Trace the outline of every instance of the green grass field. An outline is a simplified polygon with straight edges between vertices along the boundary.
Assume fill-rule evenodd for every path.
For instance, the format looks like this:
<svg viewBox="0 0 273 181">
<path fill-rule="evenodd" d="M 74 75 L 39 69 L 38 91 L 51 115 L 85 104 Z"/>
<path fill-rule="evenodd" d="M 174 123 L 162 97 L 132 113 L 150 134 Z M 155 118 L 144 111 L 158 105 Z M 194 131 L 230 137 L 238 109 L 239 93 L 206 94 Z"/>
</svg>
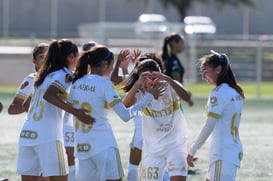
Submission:
<svg viewBox="0 0 273 181">
<path fill-rule="evenodd" d="M 263 83 L 261 87 L 261 98 L 256 98 L 256 85 L 249 83 L 243 83 L 242 86 L 245 91 L 247 99 L 246 99 L 241 122 L 240 133 L 244 149 L 244 156 L 241 169 L 238 172 L 238 177 L 237 181 L 269 181 L 273 180 L 273 147 L 271 143 L 273 139 L 273 133 L 272 135 L 273 125 L 273 83 Z M 0 115 L 0 131 L 1 135 L 0 144 L 0 177 L 6 177 L 10 179 L 10 181 L 17 181 L 21 179 L 15 172 L 16 168 L 17 150 L 17 144 L 20 128 L 24 120 L 24 114 L 11 116 L 7 114 L 7 108 L 18 86 L 0 86 L 0 99 L 4 105 L 4 109 Z M 204 121 L 204 107 L 211 87 L 205 84 L 190 84 L 185 86 L 192 92 L 194 101 L 194 106 L 190 108 L 184 105 L 184 110 L 190 130 L 188 142 L 191 143 L 198 133 Z M 126 173 L 129 154 L 129 146 L 133 133 L 134 128 L 132 122 L 125 123 L 120 120 L 114 112 L 110 113 L 111 121 L 120 149 L 121 157 L 125 173 Z M 207 145 L 204 145 L 201 150 L 197 153 L 198 161 L 195 168 L 192 169 L 196 174 L 189 175 L 187 180 L 192 181 L 200 181 L 204 180 L 208 164 L 207 149 Z"/>
</svg>

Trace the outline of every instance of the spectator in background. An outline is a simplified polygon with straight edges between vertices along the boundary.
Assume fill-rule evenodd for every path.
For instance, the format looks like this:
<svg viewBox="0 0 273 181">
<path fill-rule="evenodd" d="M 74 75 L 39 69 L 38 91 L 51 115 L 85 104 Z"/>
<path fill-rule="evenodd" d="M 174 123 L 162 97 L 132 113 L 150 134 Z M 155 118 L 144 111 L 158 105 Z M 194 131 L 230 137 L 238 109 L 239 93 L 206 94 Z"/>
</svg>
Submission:
<svg viewBox="0 0 273 181">
<path fill-rule="evenodd" d="M 164 40 L 161 53 L 161 57 L 165 65 L 166 70 L 165 73 L 167 75 L 174 79 L 183 84 L 184 80 L 183 81 L 185 70 L 179 58 L 178 59 L 178 54 L 182 53 L 184 49 L 184 37 L 180 35 L 177 33 L 170 33 L 172 34 L 166 36 L 164 39 Z"/>
</svg>

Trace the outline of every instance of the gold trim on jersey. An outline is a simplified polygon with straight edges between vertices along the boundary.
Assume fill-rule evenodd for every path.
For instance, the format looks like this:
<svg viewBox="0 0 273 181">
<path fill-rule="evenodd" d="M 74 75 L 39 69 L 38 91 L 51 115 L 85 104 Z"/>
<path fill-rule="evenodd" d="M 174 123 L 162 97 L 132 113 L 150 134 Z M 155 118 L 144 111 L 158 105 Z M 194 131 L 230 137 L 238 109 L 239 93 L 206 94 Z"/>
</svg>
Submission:
<svg viewBox="0 0 273 181">
<path fill-rule="evenodd" d="M 213 117 L 214 118 L 219 119 L 221 115 L 211 112 L 207 112 L 207 116 Z"/>
<path fill-rule="evenodd" d="M 217 113 L 209 112 L 208 113 L 208 108 L 206 105 L 206 115 L 212 117 L 216 119 L 218 119 L 222 116 L 218 114 Z"/>
<path fill-rule="evenodd" d="M 16 96 L 15 97 L 19 99 L 24 101 L 25 99 L 26 101 L 27 96 L 20 94 L 16 94 Z"/>
<path fill-rule="evenodd" d="M 121 162 L 120 154 L 118 149 L 114 148 L 117 161 L 118 167 L 118 171 L 120 178 L 124 177 L 123 168 Z"/>
<path fill-rule="evenodd" d="M 60 89 L 58 90 L 62 93 L 60 93 L 60 97 L 64 100 L 67 100 L 68 96 L 67 92 L 60 86 L 58 84 L 54 83 L 51 84 L 51 85 L 56 87 L 58 89 Z"/>
<path fill-rule="evenodd" d="M 121 101 L 121 99 L 117 98 L 119 99 L 114 99 L 113 101 L 108 104 L 108 106 L 112 107 L 118 103 L 122 102 Z"/>
<path fill-rule="evenodd" d="M 149 108 L 145 107 L 143 110 L 143 114 L 147 116 L 154 117 L 160 117 L 170 115 L 175 111 L 178 109 L 179 109 L 179 100 L 177 100 L 173 101 L 173 104 L 170 104 L 172 105 L 164 109 L 160 110 L 149 110 Z"/>
<path fill-rule="evenodd" d="M 239 130 L 237 126 L 236 127 L 235 122 L 237 115 L 237 113 L 234 113 L 232 117 L 230 128 L 230 132 L 235 143 L 238 144 L 238 141 L 237 140 L 239 136 Z"/>
<path fill-rule="evenodd" d="M 61 176 L 67 175 L 67 163 L 63 147 L 63 145 L 60 141 L 56 141 L 56 146 L 58 157 L 59 173 L 60 177 Z"/>
<path fill-rule="evenodd" d="M 105 100 L 104 107 L 106 109 L 110 109 L 111 108 L 107 103 Z"/>
<path fill-rule="evenodd" d="M 215 181 L 220 181 L 222 168 L 222 160 L 217 160 L 215 164 L 214 180 Z"/>
</svg>

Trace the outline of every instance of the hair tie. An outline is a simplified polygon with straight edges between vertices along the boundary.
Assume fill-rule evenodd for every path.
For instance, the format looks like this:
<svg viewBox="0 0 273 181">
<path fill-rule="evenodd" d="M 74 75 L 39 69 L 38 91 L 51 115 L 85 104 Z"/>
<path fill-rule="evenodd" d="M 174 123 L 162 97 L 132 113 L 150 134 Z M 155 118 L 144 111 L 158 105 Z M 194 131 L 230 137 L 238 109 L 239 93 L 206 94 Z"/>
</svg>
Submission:
<svg viewBox="0 0 273 181">
<path fill-rule="evenodd" d="M 213 50 L 210 50 L 211 53 L 217 56 L 218 56 L 219 60 L 222 61 L 227 65 L 231 64 L 229 62 L 229 61 L 228 57 L 224 54 L 219 53 Z"/>
<path fill-rule="evenodd" d="M 107 59 L 112 55 L 114 54 L 112 52 L 108 50 L 108 51 L 107 55 L 100 61 L 102 61 Z"/>
</svg>

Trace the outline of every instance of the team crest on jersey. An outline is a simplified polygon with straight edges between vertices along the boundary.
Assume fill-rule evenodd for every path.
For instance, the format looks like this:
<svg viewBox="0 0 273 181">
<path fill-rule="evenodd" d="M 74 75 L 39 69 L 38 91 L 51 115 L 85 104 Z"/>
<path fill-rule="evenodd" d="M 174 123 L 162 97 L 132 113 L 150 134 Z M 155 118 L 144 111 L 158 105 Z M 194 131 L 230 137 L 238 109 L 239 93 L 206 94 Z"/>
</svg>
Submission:
<svg viewBox="0 0 273 181">
<path fill-rule="evenodd" d="M 21 85 L 20 89 L 23 89 L 29 85 L 29 83 L 30 82 L 26 81 Z"/>
<path fill-rule="evenodd" d="M 210 100 L 210 104 L 212 105 L 216 105 L 218 101 L 217 98 L 218 97 L 211 97 Z"/>
<path fill-rule="evenodd" d="M 162 97 L 162 101 L 163 100 L 165 104 L 170 104 L 171 102 L 171 100 L 169 96 L 167 95 L 163 95 Z"/>
<path fill-rule="evenodd" d="M 67 83 L 72 82 L 72 76 L 68 74 L 66 74 L 65 79 L 66 84 Z"/>
</svg>

